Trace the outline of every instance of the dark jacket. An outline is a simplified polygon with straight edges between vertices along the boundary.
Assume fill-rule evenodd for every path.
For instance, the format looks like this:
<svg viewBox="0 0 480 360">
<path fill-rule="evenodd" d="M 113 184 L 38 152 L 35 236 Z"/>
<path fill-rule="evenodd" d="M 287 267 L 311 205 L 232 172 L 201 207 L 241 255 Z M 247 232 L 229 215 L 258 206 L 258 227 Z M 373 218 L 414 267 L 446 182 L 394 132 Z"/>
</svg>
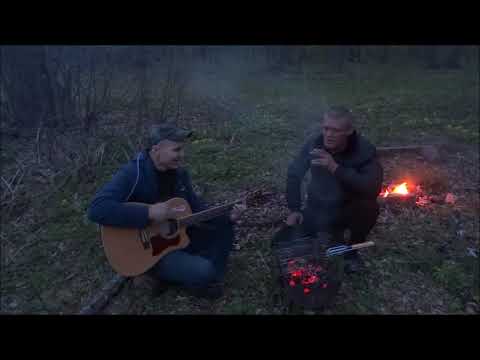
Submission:
<svg viewBox="0 0 480 360">
<path fill-rule="evenodd" d="M 160 186 L 155 168 L 147 150 L 138 154 L 136 158 L 127 163 L 114 174 L 113 178 L 100 189 L 95 196 L 88 210 L 88 218 L 92 221 L 104 225 L 134 228 L 145 228 L 149 223 L 147 206 L 131 204 L 125 202 L 137 202 L 149 204 L 159 202 L 160 194 Z M 193 190 L 189 174 L 185 169 L 177 169 L 174 196 L 184 198 L 190 205 L 194 213 L 206 209 L 206 204 L 197 196 Z"/>
<path fill-rule="evenodd" d="M 327 169 L 317 166 L 311 168 L 311 179 L 307 194 L 307 207 L 313 208 L 331 217 L 335 217 L 344 205 L 353 199 L 370 199 L 374 202 L 381 190 L 383 179 L 383 170 L 376 156 L 376 148 L 363 137 L 355 132 L 349 137 L 347 148 L 341 153 L 332 156 L 339 166 L 333 175 Z M 313 156 L 309 154 L 314 148 L 323 148 L 323 134 L 315 134 L 306 141 L 300 152 L 291 163 L 288 169 L 287 182 L 287 202 L 289 210 L 296 211 L 301 210 L 301 185 L 306 172 L 310 169 Z"/>
</svg>

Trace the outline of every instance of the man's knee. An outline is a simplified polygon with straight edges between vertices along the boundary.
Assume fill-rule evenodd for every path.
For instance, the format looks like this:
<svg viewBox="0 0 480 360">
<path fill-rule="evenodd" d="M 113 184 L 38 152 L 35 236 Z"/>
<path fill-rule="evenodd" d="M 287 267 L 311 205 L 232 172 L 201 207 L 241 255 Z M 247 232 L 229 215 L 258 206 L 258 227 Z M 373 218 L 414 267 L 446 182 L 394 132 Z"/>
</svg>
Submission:
<svg viewBox="0 0 480 360">
<path fill-rule="evenodd" d="M 210 260 L 202 256 L 187 254 L 180 250 L 168 254 L 157 263 L 150 271 L 151 274 L 161 280 L 182 284 L 188 286 L 202 286 L 212 281 L 216 275 L 216 269 Z"/>
<path fill-rule="evenodd" d="M 232 222 L 224 217 L 220 217 L 201 225 L 197 229 L 196 227 L 192 227 L 187 230 L 187 233 L 193 241 L 197 241 L 197 240 L 202 242 L 207 241 L 211 241 L 218 238 L 225 239 L 224 241 L 233 241 L 234 235 L 234 230 Z"/>
<path fill-rule="evenodd" d="M 217 231 L 228 232 L 233 232 L 233 224 L 229 217 L 226 215 L 222 215 L 210 221 L 210 225 L 214 226 Z"/>
<path fill-rule="evenodd" d="M 349 229 L 355 232 L 362 233 L 368 233 L 375 224 L 379 215 L 379 207 L 376 201 L 360 199 L 352 202 L 346 206 L 343 212 L 340 223 L 340 227 Z"/>
<path fill-rule="evenodd" d="M 209 235 L 210 238 L 215 238 L 222 242 L 232 243 L 234 238 L 234 228 L 232 223 L 228 217 L 224 216 L 215 219 L 211 224 L 214 225 L 214 229 Z"/>
<path fill-rule="evenodd" d="M 214 280 L 216 275 L 216 270 L 214 266 L 211 261 L 202 257 L 198 257 L 195 262 L 192 263 L 191 276 L 191 285 L 196 286 L 201 286 L 206 285 Z"/>
</svg>

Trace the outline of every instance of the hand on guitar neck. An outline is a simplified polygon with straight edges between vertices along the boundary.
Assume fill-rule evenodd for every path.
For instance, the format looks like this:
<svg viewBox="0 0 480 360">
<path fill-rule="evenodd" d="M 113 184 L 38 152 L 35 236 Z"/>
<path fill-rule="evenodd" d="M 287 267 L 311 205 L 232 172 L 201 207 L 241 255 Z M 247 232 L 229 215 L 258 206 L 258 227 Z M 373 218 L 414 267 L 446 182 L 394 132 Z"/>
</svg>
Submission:
<svg viewBox="0 0 480 360">
<path fill-rule="evenodd" d="M 246 209 L 247 207 L 245 203 L 241 203 L 243 204 L 238 204 L 233 207 L 230 213 L 230 218 L 232 222 L 237 223 L 240 218 L 242 214 Z"/>
</svg>

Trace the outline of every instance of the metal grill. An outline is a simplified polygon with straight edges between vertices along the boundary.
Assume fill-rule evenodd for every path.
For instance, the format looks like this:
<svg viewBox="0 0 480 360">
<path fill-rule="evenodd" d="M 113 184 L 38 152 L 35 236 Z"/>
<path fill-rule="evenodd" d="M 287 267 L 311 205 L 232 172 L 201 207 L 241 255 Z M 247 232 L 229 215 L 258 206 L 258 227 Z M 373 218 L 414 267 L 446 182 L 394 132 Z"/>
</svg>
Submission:
<svg viewBox="0 0 480 360">
<path fill-rule="evenodd" d="M 332 245 L 332 237 L 326 233 L 319 233 L 315 236 L 309 236 L 299 227 L 281 229 L 274 237 L 272 244 L 272 251 L 276 260 L 279 278 L 289 305 L 298 305 L 308 309 L 323 309 L 332 304 L 341 286 L 343 275 L 343 256 L 335 256 L 329 257 L 325 256 L 327 248 Z"/>
</svg>

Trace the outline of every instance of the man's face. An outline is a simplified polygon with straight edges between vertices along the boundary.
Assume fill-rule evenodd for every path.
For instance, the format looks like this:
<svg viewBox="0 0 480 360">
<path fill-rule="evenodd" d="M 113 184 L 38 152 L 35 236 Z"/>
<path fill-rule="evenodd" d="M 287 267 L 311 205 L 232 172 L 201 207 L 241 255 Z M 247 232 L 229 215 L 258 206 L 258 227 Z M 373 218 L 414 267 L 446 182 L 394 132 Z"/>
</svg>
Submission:
<svg viewBox="0 0 480 360">
<path fill-rule="evenodd" d="M 346 120 L 333 118 L 326 116 L 323 118 L 322 130 L 324 138 L 324 145 L 325 149 L 334 151 L 343 149 L 346 145 L 348 140 L 348 136 L 352 134 L 353 130 Z"/>
<path fill-rule="evenodd" d="M 176 169 L 180 166 L 183 160 L 184 156 L 184 143 L 167 140 L 164 140 L 157 144 L 152 147 L 152 157 L 157 168 L 161 170 L 165 170 Z"/>
</svg>

